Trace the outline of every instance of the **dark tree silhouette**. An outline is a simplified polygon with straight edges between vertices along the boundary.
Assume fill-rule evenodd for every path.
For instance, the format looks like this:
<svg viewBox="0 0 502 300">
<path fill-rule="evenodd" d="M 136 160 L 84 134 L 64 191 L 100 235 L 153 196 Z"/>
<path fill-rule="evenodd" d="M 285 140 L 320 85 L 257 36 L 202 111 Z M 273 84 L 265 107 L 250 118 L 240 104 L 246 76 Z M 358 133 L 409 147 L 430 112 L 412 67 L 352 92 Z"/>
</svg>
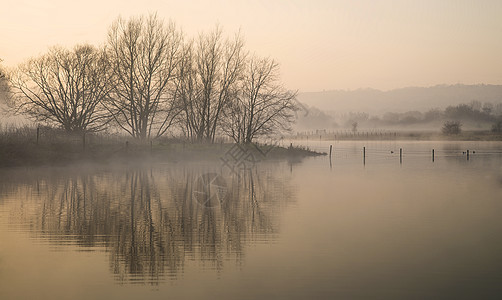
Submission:
<svg viewBox="0 0 502 300">
<path fill-rule="evenodd" d="M 1 58 L 0 60 L 0 104 L 1 106 L 5 102 L 8 97 L 10 90 L 10 88 L 9 83 L 7 78 L 6 73 L 3 68 L 1 64 L 3 60 Z"/>
<path fill-rule="evenodd" d="M 235 98 L 237 86 L 244 64 L 245 55 L 243 49 L 244 42 L 238 33 L 234 39 L 223 40 L 221 28 L 217 27 L 214 31 L 208 34 L 200 34 L 197 40 L 186 44 L 182 63 L 179 69 L 176 91 L 178 102 L 182 104 L 183 120 L 183 128 L 185 132 L 192 140 L 214 142 L 218 130 L 221 126 L 222 118 L 224 111 Z"/>
<path fill-rule="evenodd" d="M 172 22 L 167 25 L 154 14 L 147 17 L 132 18 L 128 20 L 120 18 L 110 27 L 108 35 L 108 54 L 112 71 L 113 83 L 112 97 L 106 104 L 118 126 L 134 137 L 142 139 L 160 136 L 166 132 L 173 124 L 179 111 L 171 95 L 171 86 L 180 57 L 181 41 L 181 35 Z"/>
<path fill-rule="evenodd" d="M 147 17 L 134 17 L 127 20 L 118 18 L 109 29 L 107 43 L 103 50 L 89 45 L 78 46 L 71 50 L 58 47 L 53 48 L 45 55 L 31 60 L 20 66 L 10 77 L 15 97 L 11 103 L 16 112 L 28 114 L 36 121 L 58 126 L 69 132 L 96 131 L 104 129 L 113 123 L 132 136 L 141 140 L 160 137 L 173 128 L 180 129 L 193 141 L 214 143 L 217 135 L 227 134 L 238 142 L 247 143 L 258 137 L 289 130 L 297 109 L 296 92 L 286 91 L 279 82 L 277 63 L 270 59 L 247 58 L 242 37 L 238 32 L 234 38 L 225 38 L 218 26 L 211 32 L 200 34 L 196 39 L 185 42 L 181 33 L 172 22 L 166 24 L 154 14 Z"/>
<path fill-rule="evenodd" d="M 295 100 L 296 96 L 295 92 L 286 91 L 281 85 L 279 81 L 279 68 L 276 62 L 267 58 L 262 59 L 254 57 L 247 61 L 235 99 L 225 111 L 226 116 L 223 128 L 228 135 L 237 143 L 250 143 L 257 137 L 270 135 L 290 130 L 290 124 L 293 122 L 297 108 Z"/>
<path fill-rule="evenodd" d="M 80 45 L 70 50 L 58 47 L 53 48 L 46 54 L 40 57 L 32 59 L 18 67 L 10 78 L 14 96 L 10 104 L 17 112 L 26 113 L 37 121 L 59 126 L 69 132 L 96 131 L 103 129 L 109 121 L 109 116 L 101 105 L 103 99 L 107 98 L 111 84 L 107 75 L 108 63 L 105 52 L 90 45 Z"/>
</svg>

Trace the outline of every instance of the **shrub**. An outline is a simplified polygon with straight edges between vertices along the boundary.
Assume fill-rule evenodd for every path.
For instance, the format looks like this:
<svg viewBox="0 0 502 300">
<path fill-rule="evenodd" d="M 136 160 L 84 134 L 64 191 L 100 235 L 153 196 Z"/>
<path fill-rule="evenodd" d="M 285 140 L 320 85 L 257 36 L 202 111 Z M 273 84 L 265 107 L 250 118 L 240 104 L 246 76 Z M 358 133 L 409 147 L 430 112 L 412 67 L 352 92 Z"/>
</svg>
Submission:
<svg viewBox="0 0 502 300">
<path fill-rule="evenodd" d="M 443 125 L 442 129 L 442 133 L 446 135 L 457 135 L 461 133 L 461 128 L 462 124 L 458 121 L 446 121 Z"/>
<path fill-rule="evenodd" d="M 492 125 L 492 132 L 501 133 L 502 131 L 502 119 L 499 120 Z"/>
</svg>

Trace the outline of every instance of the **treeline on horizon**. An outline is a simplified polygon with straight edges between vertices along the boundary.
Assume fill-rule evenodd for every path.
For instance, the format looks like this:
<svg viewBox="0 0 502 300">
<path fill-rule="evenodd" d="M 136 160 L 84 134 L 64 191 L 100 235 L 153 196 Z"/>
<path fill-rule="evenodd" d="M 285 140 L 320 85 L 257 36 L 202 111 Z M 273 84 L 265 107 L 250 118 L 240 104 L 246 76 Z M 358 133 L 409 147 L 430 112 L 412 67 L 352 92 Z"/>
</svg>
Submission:
<svg viewBox="0 0 502 300">
<path fill-rule="evenodd" d="M 443 109 L 431 109 L 425 112 L 415 111 L 410 111 L 401 113 L 393 112 L 387 112 L 381 115 L 371 115 L 365 112 L 352 112 L 336 115 L 324 112 L 314 107 L 308 108 L 308 113 L 300 116 L 297 126 L 309 129 L 321 129 L 336 128 L 353 130 L 355 128 L 401 128 L 405 127 L 410 128 L 426 128 L 440 130 L 444 122 L 449 121 L 454 121 L 467 126 L 473 129 L 489 129 L 495 132 L 502 132 L 502 104 L 494 104 L 490 102 L 471 101 L 470 103 L 464 103 L 456 105 L 451 105 Z M 309 124 L 310 128 L 305 125 Z"/>
<path fill-rule="evenodd" d="M 217 25 L 212 31 L 201 33 L 193 38 L 188 37 L 171 22 L 165 22 L 154 14 L 126 19 L 119 17 L 109 28 L 106 43 L 101 46 L 81 44 L 70 49 L 57 46 L 51 48 L 43 55 L 29 59 L 13 70 L 1 75 L 0 84 L 11 112 L 26 116 L 38 124 L 61 128 L 70 133 L 95 132 L 123 132 L 140 140 L 157 138 L 168 135 L 181 135 L 192 141 L 215 143 L 216 136 L 227 136 L 239 143 L 247 143 L 260 136 L 267 136 L 290 130 L 297 109 L 296 92 L 288 91 L 282 86 L 279 76 L 279 66 L 273 59 L 258 57 L 245 49 L 243 37 L 238 33 L 231 37 L 225 37 L 221 28 Z"/>
</svg>

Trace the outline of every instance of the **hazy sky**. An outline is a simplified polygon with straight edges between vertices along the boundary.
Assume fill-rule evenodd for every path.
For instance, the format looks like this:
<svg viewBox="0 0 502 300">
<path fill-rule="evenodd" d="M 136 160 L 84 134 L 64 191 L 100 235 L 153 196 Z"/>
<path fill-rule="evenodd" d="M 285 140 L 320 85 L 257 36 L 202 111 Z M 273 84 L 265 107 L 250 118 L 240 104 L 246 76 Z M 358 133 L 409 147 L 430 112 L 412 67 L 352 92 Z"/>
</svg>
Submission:
<svg viewBox="0 0 502 300">
<path fill-rule="evenodd" d="M 247 49 L 260 55 L 273 57 L 281 64 L 283 82 L 287 88 L 308 91 L 340 89 L 375 88 L 384 90 L 409 86 L 427 86 L 439 84 L 475 83 L 502 84 L 502 1 L 432 0 L 409 1 L 363 0 L 310 0 L 306 1 L 262 0 L 159 1 L 95 0 L 78 1 L 62 0 L 2 0 L 0 10 L 0 58 L 4 59 L 3 65 L 12 67 L 28 58 L 45 52 L 49 46 L 58 44 L 68 46 L 83 42 L 104 43 L 109 25 L 120 15 L 125 17 L 156 12 L 165 19 L 171 19 L 191 37 L 200 31 L 210 31 L 218 22 L 229 36 L 240 28 L 245 37 Z"/>
</svg>

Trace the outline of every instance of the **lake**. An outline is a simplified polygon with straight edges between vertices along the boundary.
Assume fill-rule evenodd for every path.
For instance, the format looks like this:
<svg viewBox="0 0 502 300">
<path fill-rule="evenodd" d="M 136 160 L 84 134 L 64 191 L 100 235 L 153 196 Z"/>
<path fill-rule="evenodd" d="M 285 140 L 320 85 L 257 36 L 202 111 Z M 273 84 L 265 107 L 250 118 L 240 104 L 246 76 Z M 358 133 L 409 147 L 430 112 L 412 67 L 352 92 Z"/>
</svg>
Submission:
<svg viewBox="0 0 502 300">
<path fill-rule="evenodd" d="M 501 299 L 502 289 L 502 142 L 318 141 L 283 141 L 326 152 L 333 146 L 332 155 L 298 160 L 268 161 L 235 159 L 229 166 L 227 157 L 218 162 L 178 162 L 113 165 L 83 165 L 0 170 L 0 299 L 379 299 Z"/>
</svg>

